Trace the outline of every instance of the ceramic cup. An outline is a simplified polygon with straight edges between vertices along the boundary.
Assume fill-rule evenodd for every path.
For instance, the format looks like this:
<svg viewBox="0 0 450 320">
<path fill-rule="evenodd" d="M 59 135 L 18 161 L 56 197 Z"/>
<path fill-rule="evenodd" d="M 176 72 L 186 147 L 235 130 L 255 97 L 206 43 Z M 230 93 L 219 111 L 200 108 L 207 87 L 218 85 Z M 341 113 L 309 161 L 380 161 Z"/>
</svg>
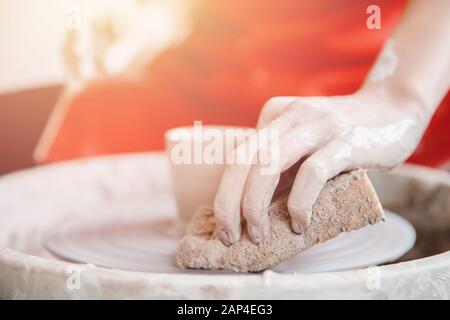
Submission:
<svg viewBox="0 0 450 320">
<path fill-rule="evenodd" d="M 179 216 L 181 221 L 185 223 L 189 221 L 198 206 L 203 205 L 213 206 L 215 196 L 223 172 L 225 168 L 227 155 L 245 140 L 246 132 L 251 128 L 243 128 L 223 126 L 199 126 L 196 125 L 188 127 L 180 127 L 169 130 L 165 135 L 166 152 L 170 165 L 170 170 L 172 185 L 176 201 Z"/>
</svg>

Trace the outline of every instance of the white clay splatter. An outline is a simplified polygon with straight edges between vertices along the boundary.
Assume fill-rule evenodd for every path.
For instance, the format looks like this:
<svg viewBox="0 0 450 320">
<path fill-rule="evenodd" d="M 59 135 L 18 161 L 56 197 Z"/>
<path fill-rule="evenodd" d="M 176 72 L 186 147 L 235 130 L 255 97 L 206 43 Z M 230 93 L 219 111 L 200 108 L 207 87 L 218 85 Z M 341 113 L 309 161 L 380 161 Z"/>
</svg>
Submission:
<svg viewBox="0 0 450 320">
<path fill-rule="evenodd" d="M 378 83 L 383 81 L 388 78 L 394 75 L 399 63 L 399 59 L 395 50 L 393 40 L 388 40 L 385 45 L 377 61 L 371 71 L 368 78 L 368 82 L 374 83 Z"/>
</svg>

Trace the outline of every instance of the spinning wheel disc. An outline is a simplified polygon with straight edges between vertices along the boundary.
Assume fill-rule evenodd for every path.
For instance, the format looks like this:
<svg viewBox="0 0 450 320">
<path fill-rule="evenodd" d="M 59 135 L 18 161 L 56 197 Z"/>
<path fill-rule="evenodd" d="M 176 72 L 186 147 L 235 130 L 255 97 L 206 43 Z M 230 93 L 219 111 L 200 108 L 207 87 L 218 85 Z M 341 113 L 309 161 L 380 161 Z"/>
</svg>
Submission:
<svg viewBox="0 0 450 320">
<path fill-rule="evenodd" d="M 90 263 L 100 266 L 119 269 L 148 272 L 179 273 L 205 272 L 206 271 L 180 269 L 175 265 L 174 258 L 177 242 L 180 238 L 177 232 L 176 224 L 174 219 L 161 217 L 155 217 L 147 220 L 116 221 L 80 222 L 65 223 L 54 227 L 45 238 L 45 245 L 51 252 L 68 260 L 85 263 Z M 271 270 L 282 273 L 303 272 L 307 273 L 342 270 L 379 264 L 393 261 L 411 249 L 415 241 L 415 231 L 408 221 L 393 213 L 386 212 L 386 221 L 355 231 L 343 234 L 333 239 L 318 245 L 276 266 Z"/>
</svg>

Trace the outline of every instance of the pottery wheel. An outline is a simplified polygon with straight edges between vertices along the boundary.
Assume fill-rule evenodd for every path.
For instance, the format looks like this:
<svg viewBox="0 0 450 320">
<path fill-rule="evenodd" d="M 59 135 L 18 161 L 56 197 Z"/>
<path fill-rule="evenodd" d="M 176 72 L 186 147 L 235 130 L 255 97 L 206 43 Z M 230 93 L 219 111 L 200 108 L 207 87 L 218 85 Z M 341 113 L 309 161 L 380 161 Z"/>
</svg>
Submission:
<svg viewBox="0 0 450 320">
<path fill-rule="evenodd" d="M 292 299 L 383 298 L 425 298 L 440 297 L 448 299 L 449 252 L 420 259 L 387 265 L 372 269 L 362 267 L 394 261 L 409 249 L 414 241 L 414 229 L 400 216 L 386 212 L 386 222 L 346 234 L 312 248 L 274 267 L 271 272 L 253 273 L 222 273 L 213 275 L 210 271 L 180 270 L 174 264 L 174 252 L 180 235 L 176 223 L 176 208 L 169 177 L 168 162 L 162 153 L 139 154 L 98 157 L 43 166 L 0 177 L 0 298 L 29 299 L 59 298 L 64 299 L 188 299 L 260 299 L 287 298 Z M 446 218 L 448 211 L 445 205 L 450 185 L 449 178 L 439 171 L 405 164 L 391 173 L 374 173 L 371 178 L 382 201 L 388 207 L 401 209 L 403 214 L 411 214 L 403 208 L 414 206 L 419 217 L 430 217 L 437 212 Z M 321 273 L 320 271 L 350 269 L 346 271 Z"/>
<path fill-rule="evenodd" d="M 159 217 L 155 214 L 151 217 L 138 219 L 130 217 L 116 221 L 112 220 L 98 221 L 90 219 L 86 221 L 79 221 L 75 219 L 54 225 L 44 238 L 44 244 L 52 253 L 69 261 L 92 264 L 105 267 L 135 271 L 166 273 L 205 272 L 206 271 L 184 270 L 177 268 L 174 262 L 174 258 L 177 242 L 180 238 L 175 218 Z M 415 232 L 412 226 L 404 219 L 394 213 L 386 212 L 386 221 L 355 231 L 343 234 L 327 242 L 318 245 L 274 267 L 273 271 L 285 273 L 298 272 L 313 272 L 332 271 L 362 267 L 390 262 L 398 258 L 411 249 L 415 241 Z"/>
<path fill-rule="evenodd" d="M 140 271 L 151 273 L 197 273 L 208 274 L 208 271 L 184 270 L 175 267 L 174 258 L 177 242 L 181 237 L 177 223 L 176 208 L 170 183 L 167 161 L 163 154 L 150 154 L 103 157 L 76 161 L 47 166 L 17 173 L 3 178 L 0 185 L 0 193 L 10 196 L 0 197 L 1 213 L 5 223 L 0 223 L 0 240 L 5 239 L 9 248 L 39 256 L 121 270 Z M 395 261 L 413 246 L 415 239 L 414 229 L 406 220 L 397 215 L 387 212 L 386 221 L 346 234 L 314 247 L 276 266 L 271 270 L 282 273 L 306 273 L 349 269 Z"/>
<path fill-rule="evenodd" d="M 169 177 L 168 162 L 162 153 L 144 153 L 99 157 L 43 166 L 0 177 L 0 299 L 47 299 L 51 298 L 70 299 L 242 299 L 328 299 L 360 297 L 370 299 L 428 298 L 437 297 L 448 299 L 449 252 L 420 259 L 370 268 L 364 266 L 393 262 L 410 248 L 414 241 L 414 229 L 400 216 L 386 212 L 386 222 L 345 234 L 302 253 L 268 271 L 260 273 L 216 273 L 200 270 L 181 270 L 174 265 L 174 254 L 179 235 L 176 226 L 176 208 Z M 438 171 L 406 164 L 394 172 L 373 175 L 371 179 L 383 201 L 389 208 L 399 208 L 406 214 L 404 206 L 416 205 L 418 215 L 431 217 L 439 208 L 444 218 L 448 211 L 445 205 L 450 184 L 449 178 Z M 419 196 L 427 201 L 412 201 Z M 350 269 L 323 273 L 319 271 Z M 437 199 L 427 207 L 430 198 Z"/>
</svg>

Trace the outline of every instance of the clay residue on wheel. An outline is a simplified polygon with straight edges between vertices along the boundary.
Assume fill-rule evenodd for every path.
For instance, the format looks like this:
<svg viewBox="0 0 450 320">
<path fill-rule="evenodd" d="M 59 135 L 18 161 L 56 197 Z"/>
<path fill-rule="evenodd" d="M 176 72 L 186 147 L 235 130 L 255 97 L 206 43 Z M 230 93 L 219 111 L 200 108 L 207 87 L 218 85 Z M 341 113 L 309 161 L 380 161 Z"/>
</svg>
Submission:
<svg viewBox="0 0 450 320">
<path fill-rule="evenodd" d="M 319 243 L 324 242 L 335 237 L 341 233 L 358 229 L 370 224 L 376 223 L 384 219 L 384 214 L 376 194 L 364 170 L 355 170 L 350 172 L 341 174 L 327 182 L 314 205 L 311 223 L 306 233 L 301 235 L 295 234 L 291 231 L 290 220 L 286 205 L 287 197 L 282 197 L 271 204 L 269 214 L 271 230 L 268 237 L 262 242 L 258 244 L 251 242 L 244 227 L 242 231 L 242 238 L 236 243 L 227 248 L 216 236 L 214 217 L 212 209 L 207 207 L 200 207 L 195 214 L 187 229 L 186 235 L 179 243 L 176 255 L 177 266 L 184 268 L 209 269 L 222 269 L 238 271 L 260 271 L 271 267 Z"/>
</svg>

